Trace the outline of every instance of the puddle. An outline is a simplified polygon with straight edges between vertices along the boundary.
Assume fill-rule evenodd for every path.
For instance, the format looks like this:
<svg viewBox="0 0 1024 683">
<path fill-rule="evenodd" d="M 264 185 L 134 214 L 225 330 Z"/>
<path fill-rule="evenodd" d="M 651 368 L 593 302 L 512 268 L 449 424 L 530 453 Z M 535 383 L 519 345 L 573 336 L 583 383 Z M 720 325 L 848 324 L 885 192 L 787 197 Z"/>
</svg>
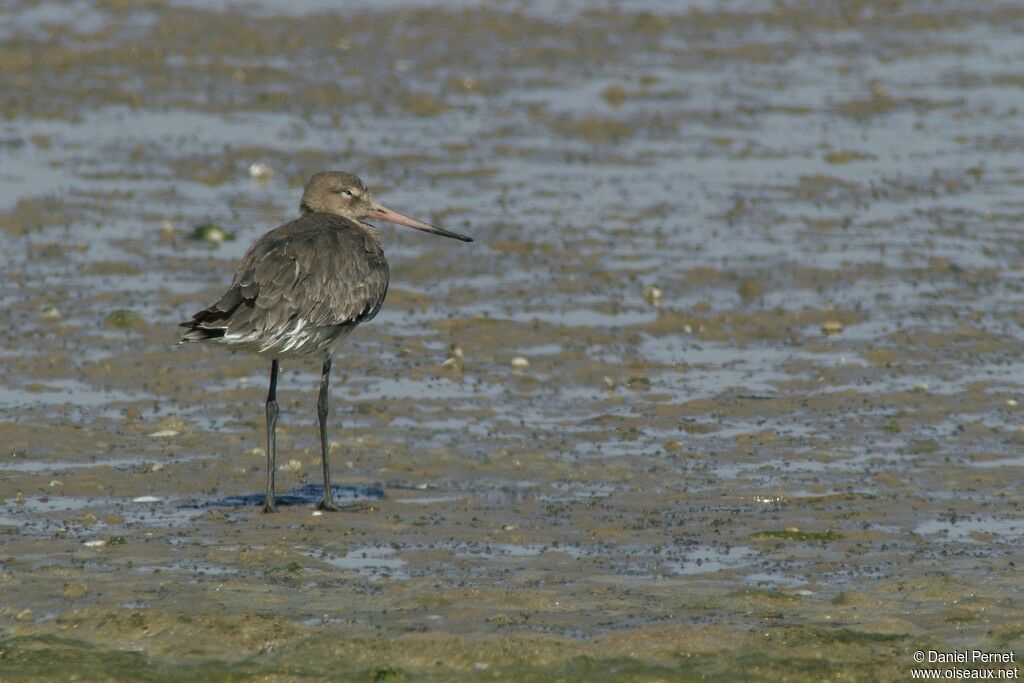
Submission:
<svg viewBox="0 0 1024 683">
<path fill-rule="evenodd" d="M 986 537 L 994 537 L 1002 543 L 1018 540 L 1024 533 L 1024 519 L 1003 519 L 991 517 L 979 519 L 935 519 L 920 523 L 914 529 L 914 533 L 931 538 L 936 538 L 943 542 L 982 543 Z"/>
<path fill-rule="evenodd" d="M 314 558 L 340 569 L 357 572 L 361 576 L 372 581 L 377 581 L 385 579 L 405 580 L 411 578 L 404 568 L 407 563 L 396 555 L 396 551 L 389 546 L 375 545 L 361 547 L 351 550 L 341 557 L 317 551 L 309 554 Z"/>
</svg>

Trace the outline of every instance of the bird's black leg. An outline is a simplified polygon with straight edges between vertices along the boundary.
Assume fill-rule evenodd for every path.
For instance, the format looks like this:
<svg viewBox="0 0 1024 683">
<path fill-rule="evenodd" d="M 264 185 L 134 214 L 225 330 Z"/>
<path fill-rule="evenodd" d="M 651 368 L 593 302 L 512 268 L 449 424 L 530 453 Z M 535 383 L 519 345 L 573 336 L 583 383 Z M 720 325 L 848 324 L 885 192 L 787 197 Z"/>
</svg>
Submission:
<svg viewBox="0 0 1024 683">
<path fill-rule="evenodd" d="M 275 492 L 274 488 L 275 482 L 276 458 L 276 423 L 279 411 L 276 399 L 276 387 L 278 375 L 279 361 L 274 359 L 271 366 L 270 382 L 266 405 L 267 449 L 267 480 L 265 501 L 262 511 L 266 513 L 275 512 Z"/>
<path fill-rule="evenodd" d="M 332 361 L 329 355 L 324 359 L 318 402 L 318 413 L 322 459 L 323 477 L 323 496 L 315 508 L 321 510 L 336 511 L 340 509 L 334 502 L 330 479 L 329 452 L 326 428 L 329 409 L 329 379 Z"/>
</svg>

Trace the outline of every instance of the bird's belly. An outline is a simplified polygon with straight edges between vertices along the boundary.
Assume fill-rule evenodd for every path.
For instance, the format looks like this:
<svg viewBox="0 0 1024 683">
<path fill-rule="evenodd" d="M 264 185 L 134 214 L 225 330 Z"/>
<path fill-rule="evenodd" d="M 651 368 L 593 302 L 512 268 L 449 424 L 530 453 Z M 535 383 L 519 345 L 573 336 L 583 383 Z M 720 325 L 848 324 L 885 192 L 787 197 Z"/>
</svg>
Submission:
<svg viewBox="0 0 1024 683">
<path fill-rule="evenodd" d="M 353 329 L 354 325 L 336 325 L 318 326 L 306 324 L 302 319 L 297 319 L 286 328 L 239 334 L 227 333 L 219 340 L 233 349 L 253 353 L 272 358 L 282 358 L 320 354 L 326 352 L 332 345 L 345 336 Z"/>
</svg>

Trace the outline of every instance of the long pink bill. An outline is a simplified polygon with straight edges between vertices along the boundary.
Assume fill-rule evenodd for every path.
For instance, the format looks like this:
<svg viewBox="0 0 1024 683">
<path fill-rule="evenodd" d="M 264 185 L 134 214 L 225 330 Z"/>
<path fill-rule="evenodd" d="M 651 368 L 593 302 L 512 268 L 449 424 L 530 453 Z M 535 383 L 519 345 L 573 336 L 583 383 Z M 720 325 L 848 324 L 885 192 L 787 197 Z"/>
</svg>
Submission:
<svg viewBox="0 0 1024 683">
<path fill-rule="evenodd" d="M 466 242 L 473 242 L 471 237 L 439 228 L 399 213 L 381 205 L 377 204 L 374 208 L 369 211 L 368 218 L 377 219 L 412 228 L 434 234 L 460 240 Z"/>
</svg>

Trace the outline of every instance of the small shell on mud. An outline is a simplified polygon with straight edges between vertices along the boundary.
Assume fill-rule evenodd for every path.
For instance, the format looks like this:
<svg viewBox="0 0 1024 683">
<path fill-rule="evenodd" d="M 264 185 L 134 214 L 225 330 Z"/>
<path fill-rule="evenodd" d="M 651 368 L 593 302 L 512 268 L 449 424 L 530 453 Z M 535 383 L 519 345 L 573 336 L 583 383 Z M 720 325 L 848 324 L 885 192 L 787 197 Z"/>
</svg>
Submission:
<svg viewBox="0 0 1024 683">
<path fill-rule="evenodd" d="M 525 369 L 529 367 L 530 363 L 528 359 L 524 357 L 520 356 L 516 356 L 511 359 L 510 363 L 513 368 L 518 369 Z"/>
<path fill-rule="evenodd" d="M 153 473 L 161 471 L 166 467 L 163 463 L 154 463 L 148 470 Z"/>
<path fill-rule="evenodd" d="M 178 435 L 180 433 L 176 430 L 172 429 L 166 429 L 149 433 L 148 436 L 154 438 L 158 438 L 173 437 Z"/>
<path fill-rule="evenodd" d="M 32 610 L 28 609 L 23 609 L 16 614 L 15 619 L 19 621 L 29 621 L 33 620 L 34 614 Z"/>
<path fill-rule="evenodd" d="M 248 171 L 250 177 L 255 180 L 260 181 L 266 181 L 273 177 L 274 173 L 273 169 L 268 164 L 261 162 L 255 162 L 250 165 Z"/>
<path fill-rule="evenodd" d="M 1015 407 L 1018 405 L 1018 401 L 1014 399 L 1007 399 L 1006 401 L 1006 405 L 1010 407 Z"/>
<path fill-rule="evenodd" d="M 319 510 L 315 510 L 311 513 L 313 517 L 318 517 L 323 515 L 323 512 Z"/>
<path fill-rule="evenodd" d="M 288 462 L 280 466 L 280 471 L 288 473 L 293 473 L 302 471 L 303 467 L 301 461 L 294 459 L 290 459 Z"/>
<path fill-rule="evenodd" d="M 513 524 L 507 524 L 502 527 L 503 532 L 504 531 L 509 531 L 516 530 L 517 526 Z"/>
<path fill-rule="evenodd" d="M 216 224 L 207 222 L 197 225 L 189 235 L 189 239 L 197 241 L 203 241 L 215 244 L 219 244 L 225 241 L 234 240 L 235 236 Z"/>
<path fill-rule="evenodd" d="M 457 344 L 452 343 L 449 348 L 449 356 L 441 365 L 442 368 L 450 369 L 461 372 L 464 367 L 464 353 L 461 347 Z"/>
<path fill-rule="evenodd" d="M 843 332 L 844 326 L 840 321 L 826 321 L 821 324 L 820 328 L 823 334 L 830 335 L 839 334 Z"/>
<path fill-rule="evenodd" d="M 60 320 L 62 317 L 60 313 L 56 308 L 51 306 L 44 309 L 40 314 L 40 319 L 46 321 L 53 321 Z"/>
<path fill-rule="evenodd" d="M 144 495 L 132 499 L 132 502 L 139 503 L 153 503 L 160 502 L 161 498 L 156 496 L 148 495 Z"/>
<path fill-rule="evenodd" d="M 86 547 L 101 547 L 106 545 L 108 541 L 101 539 L 95 539 L 86 541 L 82 544 Z"/>
<path fill-rule="evenodd" d="M 643 297 L 648 304 L 657 306 L 662 302 L 663 296 L 663 291 L 657 286 L 652 285 L 647 287 L 643 291 Z"/>
<path fill-rule="evenodd" d="M 914 393 L 923 393 L 928 391 L 929 385 L 925 382 L 919 382 L 914 384 L 911 390 Z"/>
<path fill-rule="evenodd" d="M 55 487 L 62 486 L 63 484 L 64 483 L 59 480 L 54 479 L 49 482 L 49 487 Z"/>
<path fill-rule="evenodd" d="M 177 236 L 178 232 L 174 225 L 168 220 L 165 219 L 160 222 L 159 227 L 160 239 L 163 241 L 173 241 Z"/>
</svg>

